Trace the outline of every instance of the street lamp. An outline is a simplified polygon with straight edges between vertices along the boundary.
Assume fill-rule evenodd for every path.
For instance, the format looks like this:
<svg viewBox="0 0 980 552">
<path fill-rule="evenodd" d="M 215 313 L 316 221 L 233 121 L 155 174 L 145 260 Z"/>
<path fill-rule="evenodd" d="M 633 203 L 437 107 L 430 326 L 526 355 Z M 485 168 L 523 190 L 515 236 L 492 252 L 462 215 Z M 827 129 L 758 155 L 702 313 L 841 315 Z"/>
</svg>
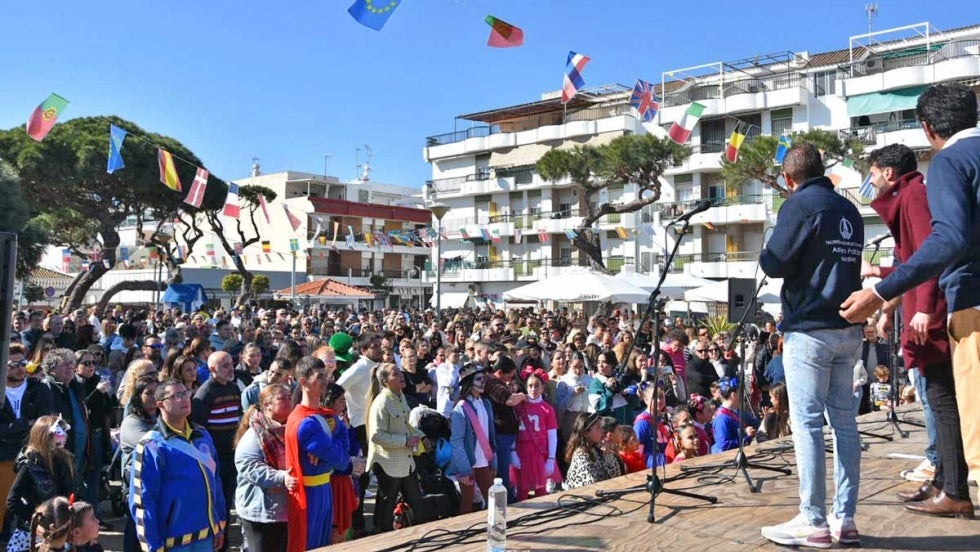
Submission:
<svg viewBox="0 0 980 552">
<path fill-rule="evenodd" d="M 436 311 L 437 317 L 441 317 L 441 269 L 442 225 L 442 220 L 446 213 L 450 210 L 450 206 L 441 202 L 437 202 L 430 205 L 429 209 L 436 218 L 439 223 L 439 227 L 437 230 L 437 248 L 436 271 Z"/>
<path fill-rule="evenodd" d="M 423 291 L 422 278 L 424 267 L 422 266 L 414 266 L 411 270 L 410 274 L 419 278 L 419 287 L 418 291 L 419 297 L 419 311 L 420 313 L 424 311 L 424 295 Z"/>
</svg>

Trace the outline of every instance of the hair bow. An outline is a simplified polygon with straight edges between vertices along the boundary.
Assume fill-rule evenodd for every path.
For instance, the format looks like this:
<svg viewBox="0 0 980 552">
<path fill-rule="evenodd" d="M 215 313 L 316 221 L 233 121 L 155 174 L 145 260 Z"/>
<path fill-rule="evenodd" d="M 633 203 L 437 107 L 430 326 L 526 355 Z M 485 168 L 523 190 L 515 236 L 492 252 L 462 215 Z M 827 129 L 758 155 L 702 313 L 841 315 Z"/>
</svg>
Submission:
<svg viewBox="0 0 980 552">
<path fill-rule="evenodd" d="M 729 391 L 737 388 L 739 384 L 739 381 L 737 377 L 724 377 L 719 380 L 719 387 L 723 394 L 727 394 Z"/>
<path fill-rule="evenodd" d="M 549 379 L 547 372 L 540 368 L 536 368 L 531 365 L 526 365 L 521 374 L 521 378 L 526 381 L 532 374 L 537 376 L 543 383 L 547 383 Z"/>
</svg>

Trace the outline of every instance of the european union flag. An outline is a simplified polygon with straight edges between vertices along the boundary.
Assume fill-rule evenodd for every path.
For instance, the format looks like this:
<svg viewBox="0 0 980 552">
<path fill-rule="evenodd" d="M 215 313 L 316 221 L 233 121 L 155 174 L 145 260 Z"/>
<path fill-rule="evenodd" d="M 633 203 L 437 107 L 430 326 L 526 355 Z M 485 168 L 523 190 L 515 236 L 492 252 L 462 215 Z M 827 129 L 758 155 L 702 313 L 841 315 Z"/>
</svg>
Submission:
<svg viewBox="0 0 980 552">
<path fill-rule="evenodd" d="M 109 153 L 107 164 L 107 173 L 111 174 L 116 170 L 124 168 L 124 162 L 121 156 L 121 151 L 127 132 L 123 129 L 111 124 L 110 126 Z"/>
<path fill-rule="evenodd" d="M 775 162 L 780 165 L 783 163 L 783 160 L 788 150 L 792 145 L 792 142 L 790 137 L 784 134 L 780 137 L 775 155 Z"/>
<path fill-rule="evenodd" d="M 384 27 L 388 20 L 400 4 L 401 0 L 356 0 L 354 4 L 348 9 L 349 14 L 358 22 L 363 25 L 372 29 L 379 31 Z"/>
</svg>

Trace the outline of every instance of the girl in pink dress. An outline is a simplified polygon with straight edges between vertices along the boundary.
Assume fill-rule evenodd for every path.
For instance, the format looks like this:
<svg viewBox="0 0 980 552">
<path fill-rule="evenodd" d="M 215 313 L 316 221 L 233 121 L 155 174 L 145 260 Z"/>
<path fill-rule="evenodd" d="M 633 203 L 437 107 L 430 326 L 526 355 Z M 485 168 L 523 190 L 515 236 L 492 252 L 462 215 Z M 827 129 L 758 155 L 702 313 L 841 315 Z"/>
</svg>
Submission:
<svg viewBox="0 0 980 552">
<path fill-rule="evenodd" d="M 547 494 L 547 484 L 550 479 L 554 485 L 561 481 L 561 473 L 556 467 L 555 458 L 557 443 L 557 420 L 554 410 L 542 397 L 548 375 L 539 369 L 529 374 L 526 380 L 527 400 L 514 407 L 519 421 L 519 430 L 515 444 L 515 448 L 511 451 L 512 469 L 511 481 L 516 481 L 517 501 L 525 500 L 532 489 L 537 497 Z"/>
</svg>

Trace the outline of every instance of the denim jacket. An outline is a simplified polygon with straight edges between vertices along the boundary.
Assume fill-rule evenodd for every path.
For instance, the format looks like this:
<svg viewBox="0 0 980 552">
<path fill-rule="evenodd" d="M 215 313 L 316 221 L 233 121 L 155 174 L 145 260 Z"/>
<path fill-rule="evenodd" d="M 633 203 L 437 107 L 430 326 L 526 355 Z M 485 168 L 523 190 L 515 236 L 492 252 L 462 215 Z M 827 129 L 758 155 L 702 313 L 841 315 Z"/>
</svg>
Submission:
<svg viewBox="0 0 980 552">
<path fill-rule="evenodd" d="M 235 505 L 239 516 L 251 522 L 260 523 L 286 522 L 288 494 L 285 485 L 286 471 L 272 468 L 267 462 L 254 429 L 250 427 L 242 436 L 235 450 L 235 465 L 238 473 L 235 497 Z"/>
</svg>

